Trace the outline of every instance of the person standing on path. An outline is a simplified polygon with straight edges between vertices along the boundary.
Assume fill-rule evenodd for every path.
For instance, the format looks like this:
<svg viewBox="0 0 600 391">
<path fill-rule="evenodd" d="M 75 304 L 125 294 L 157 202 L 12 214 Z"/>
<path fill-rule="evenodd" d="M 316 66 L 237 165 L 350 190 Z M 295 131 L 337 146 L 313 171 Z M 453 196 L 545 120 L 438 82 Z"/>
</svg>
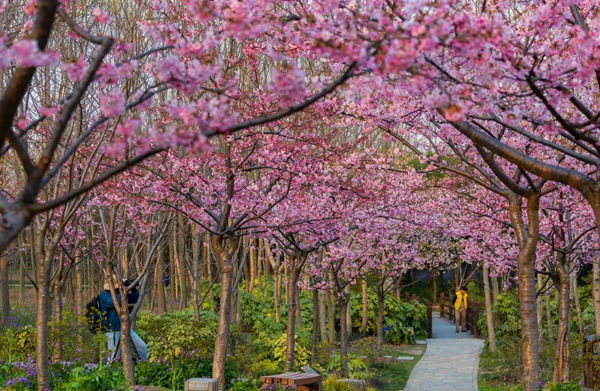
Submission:
<svg viewBox="0 0 600 391">
<path fill-rule="evenodd" d="M 455 318 L 456 332 L 459 333 L 459 325 L 462 332 L 466 332 L 466 314 L 468 302 L 468 296 L 466 287 L 462 286 L 460 290 L 456 292 L 456 298 L 454 302 L 455 314 Z"/>
</svg>

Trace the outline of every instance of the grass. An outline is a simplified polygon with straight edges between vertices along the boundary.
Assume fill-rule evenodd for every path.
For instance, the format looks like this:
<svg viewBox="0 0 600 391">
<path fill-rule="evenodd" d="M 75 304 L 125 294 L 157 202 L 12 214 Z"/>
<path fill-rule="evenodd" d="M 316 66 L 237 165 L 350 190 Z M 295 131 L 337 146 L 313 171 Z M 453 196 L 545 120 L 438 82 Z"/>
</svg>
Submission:
<svg viewBox="0 0 600 391">
<path fill-rule="evenodd" d="M 385 345 L 383 351 L 382 355 L 396 357 L 400 355 L 407 356 L 412 356 L 416 359 L 412 361 L 400 361 L 393 359 L 383 359 L 372 366 L 376 373 L 374 377 L 370 381 L 376 390 L 387 391 L 396 391 L 404 389 L 413 368 L 422 356 L 422 354 L 415 355 L 403 352 L 401 348 L 390 345 Z"/>
<path fill-rule="evenodd" d="M 479 391 L 509 391 L 514 390 L 515 385 L 506 382 L 499 373 L 499 367 L 506 366 L 505 359 L 501 354 L 490 352 L 488 348 L 486 347 L 480 356 L 478 380 L 478 385 Z"/>
</svg>

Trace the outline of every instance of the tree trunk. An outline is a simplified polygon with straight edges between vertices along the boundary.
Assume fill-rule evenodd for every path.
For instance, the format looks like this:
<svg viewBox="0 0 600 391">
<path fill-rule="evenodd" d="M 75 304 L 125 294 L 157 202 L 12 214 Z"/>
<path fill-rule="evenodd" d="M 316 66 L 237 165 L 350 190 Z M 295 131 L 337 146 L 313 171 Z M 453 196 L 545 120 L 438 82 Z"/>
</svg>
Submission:
<svg viewBox="0 0 600 391">
<path fill-rule="evenodd" d="M 351 294 L 350 285 L 346 285 L 346 293 L 348 297 L 347 303 L 346 304 L 347 308 L 346 313 L 346 330 L 348 340 L 351 337 L 352 333 L 352 329 L 351 310 Z"/>
<path fill-rule="evenodd" d="M 329 343 L 333 348 L 335 345 L 336 338 L 335 325 L 335 303 L 333 295 L 331 293 L 327 293 L 328 308 L 328 312 L 329 324 L 328 322 L 329 330 Z"/>
<path fill-rule="evenodd" d="M 592 282 L 593 286 L 592 289 L 594 316 L 594 329 L 596 335 L 600 335 L 600 255 L 595 258 L 593 263 L 593 267 L 592 276 L 593 274 Z"/>
<path fill-rule="evenodd" d="M 433 304 L 437 304 L 438 302 L 438 295 L 437 276 L 438 278 L 437 272 L 434 272 L 433 275 Z"/>
<path fill-rule="evenodd" d="M 491 351 L 494 352 L 496 351 L 496 345 L 494 325 L 492 307 L 492 306 L 489 277 L 489 268 L 484 266 L 483 271 L 484 294 L 485 300 L 486 316 L 488 335 L 489 346 Z"/>
<path fill-rule="evenodd" d="M 536 296 L 535 257 L 539 232 L 539 195 L 529 196 L 527 200 L 528 233 L 525 241 L 519 252 L 517 259 L 517 270 L 521 319 L 522 341 L 523 387 L 523 391 L 537 391 L 539 387 L 540 373 L 538 336 L 536 306 Z"/>
<path fill-rule="evenodd" d="M 26 266 L 25 259 L 25 255 L 24 251 L 20 251 L 19 254 L 19 283 L 18 302 L 21 306 L 22 305 L 24 304 L 24 300 L 25 280 L 25 270 Z"/>
<path fill-rule="evenodd" d="M 377 354 L 381 355 L 383 344 L 384 338 L 383 334 L 385 305 L 384 298 L 385 300 L 384 292 L 384 288 L 383 283 L 381 286 L 377 285 L 377 304 L 378 308 L 377 315 L 377 335 L 376 344 Z"/>
<path fill-rule="evenodd" d="M 8 265 L 8 259 L 4 253 L 0 254 L 0 294 L 1 298 L 0 303 L 1 306 L 0 310 L 2 313 L 2 325 L 7 326 L 9 322 L 10 310 L 9 284 Z"/>
<path fill-rule="evenodd" d="M 580 335 L 584 335 L 584 329 L 583 325 L 581 308 L 580 303 L 579 297 L 578 290 L 577 276 L 573 276 L 571 279 L 571 283 L 572 297 L 574 304 L 577 316 L 578 322 L 578 330 Z"/>
<path fill-rule="evenodd" d="M 545 299 L 546 305 L 546 315 L 547 323 L 548 337 L 549 341 L 553 341 L 554 338 L 553 333 L 553 329 L 551 313 L 551 308 L 550 304 L 551 296 L 549 292 L 546 296 L 546 301 Z"/>
<path fill-rule="evenodd" d="M 257 240 L 253 240 L 249 243 L 251 247 L 250 250 L 250 259 L 249 278 L 248 291 L 251 292 L 253 291 L 256 277 L 256 256 L 257 250 L 256 248 L 257 244 Z"/>
<path fill-rule="evenodd" d="M 362 316 L 361 329 L 361 333 L 363 337 L 366 337 L 367 332 L 368 318 L 368 296 L 367 283 L 366 279 L 362 279 Z"/>
<path fill-rule="evenodd" d="M 213 273 L 212 258 L 210 240 L 210 233 L 206 231 L 206 241 L 207 245 L 205 248 L 205 266 L 207 270 L 208 279 L 209 287 L 210 313 L 215 314 L 215 310 L 216 306 L 213 288 L 211 286 L 214 278 Z"/>
<path fill-rule="evenodd" d="M 349 337 L 347 327 L 347 323 L 348 303 L 349 299 L 344 292 L 338 300 L 340 311 L 340 374 L 341 378 L 348 378 L 349 374 L 348 363 L 348 341 Z"/>
<path fill-rule="evenodd" d="M 47 343 L 48 337 L 48 328 L 47 326 L 49 318 L 49 283 L 51 268 L 51 262 L 45 259 L 45 257 L 39 257 L 40 264 L 37 269 L 38 273 L 37 278 L 38 293 L 37 298 L 37 310 L 36 329 L 37 333 L 36 342 L 36 355 L 37 373 L 38 391 L 44 391 L 49 389 L 50 376 L 48 366 L 48 347 Z M 38 239 L 43 242 L 43 236 Z"/>
<path fill-rule="evenodd" d="M 542 295 L 538 295 L 536 299 L 537 315 L 537 320 L 539 333 L 538 337 L 540 341 L 542 341 L 543 319 L 543 297 Z M 537 288 L 538 290 L 542 288 L 543 284 L 543 278 L 541 274 L 537 274 Z"/>
<path fill-rule="evenodd" d="M 302 327 L 302 316 L 300 304 L 300 294 L 301 290 L 300 287 L 296 286 L 294 300 L 296 303 L 295 311 L 296 313 L 295 315 L 296 325 L 297 329 Z"/>
<path fill-rule="evenodd" d="M 75 260 L 76 264 L 75 268 L 76 286 L 76 302 L 78 321 L 82 329 L 85 326 L 84 311 L 84 296 L 83 275 L 81 262 L 80 255 L 80 250 L 77 250 L 75 254 Z M 83 333 L 80 332 L 78 335 L 78 348 L 83 350 L 84 341 L 83 338 Z"/>
<path fill-rule="evenodd" d="M 312 334 L 312 350 L 311 361 L 313 361 L 316 356 L 317 352 L 318 341 L 319 333 L 319 317 L 320 313 L 319 308 L 319 294 L 317 290 L 313 290 L 312 294 L 313 296 L 313 322 L 312 327 L 313 325 Z"/>
<path fill-rule="evenodd" d="M 212 242 L 213 251 L 220 263 L 221 282 L 220 305 L 219 318 L 217 336 L 215 343 L 213 362 L 213 370 L 212 377 L 218 381 L 220 390 L 225 390 L 225 364 L 230 333 L 230 329 L 233 269 L 231 255 L 226 253 L 222 243 L 223 239 L 221 235 L 214 235 Z M 232 243 L 230 243 L 230 249 L 237 247 Z"/>
<path fill-rule="evenodd" d="M 492 299 L 494 304 L 495 303 L 499 295 L 499 288 L 498 277 L 491 277 L 492 295 Z"/>
<path fill-rule="evenodd" d="M 61 283 L 60 279 L 62 274 L 58 273 L 55 279 L 53 286 L 54 295 L 53 299 L 54 311 L 54 322 L 60 322 L 62 319 L 62 294 Z M 56 338 L 55 344 L 53 347 L 53 359 L 56 363 L 62 361 L 63 349 L 63 342 L 62 333 L 57 333 Z M 62 264 L 63 259 L 59 260 Z"/>
<path fill-rule="evenodd" d="M 129 335 L 130 325 L 126 295 L 124 295 L 124 299 L 122 301 L 122 307 L 124 310 L 122 314 L 119 314 L 121 325 L 120 329 L 121 335 L 119 344 L 121 355 L 121 359 L 123 366 L 124 375 L 129 385 L 134 387 L 135 381 L 132 346 L 130 342 L 130 333 Z"/>
<path fill-rule="evenodd" d="M 263 248 L 260 246 L 261 240 L 257 238 L 256 245 L 257 243 L 257 248 L 256 252 L 257 256 L 258 278 L 258 287 L 262 292 L 263 286 L 263 275 L 265 272 L 266 268 L 264 264 L 265 260 L 264 251 L 260 249 Z"/>
<path fill-rule="evenodd" d="M 282 275 L 281 267 L 278 263 L 274 271 L 275 275 L 274 284 L 275 284 L 274 288 L 275 292 L 274 299 L 275 319 L 277 323 L 281 321 L 280 305 L 281 307 L 281 297 Z"/>
<path fill-rule="evenodd" d="M 179 222 L 177 239 L 177 253 L 179 276 L 179 282 L 181 290 L 181 298 L 180 309 L 182 310 L 188 307 L 189 303 L 188 294 L 187 284 L 188 268 L 185 260 L 186 248 L 185 249 L 184 233 L 183 216 L 179 215 L 178 223 Z"/>
<path fill-rule="evenodd" d="M 287 346 L 284 370 L 286 372 L 292 372 L 294 365 L 295 341 L 295 330 L 296 324 L 295 320 L 297 303 L 296 299 L 297 286 L 299 271 L 295 266 L 297 260 L 293 260 L 289 268 L 289 274 L 286 291 L 287 295 L 287 326 L 286 330 Z"/>
<path fill-rule="evenodd" d="M 194 315 L 196 321 L 200 320 L 200 275 L 199 271 L 200 269 L 201 247 L 201 243 L 200 233 L 196 232 L 193 236 L 194 257 L 193 262 L 192 279 L 192 283 Z M 203 248 L 204 252 L 207 250 Z"/>
<path fill-rule="evenodd" d="M 559 310 L 558 321 L 557 339 L 553 377 L 553 382 L 567 382 L 569 379 L 569 369 L 570 351 L 569 346 L 570 320 L 570 290 L 569 277 L 565 265 L 566 260 L 565 255 L 561 254 L 555 266 L 556 274 L 553 278 L 556 287 L 559 300 L 558 301 Z"/>
<path fill-rule="evenodd" d="M 327 310 L 326 301 L 326 292 L 319 292 L 319 321 L 320 331 L 321 343 L 322 345 L 326 344 L 328 340 L 327 337 L 327 318 L 326 314 Z"/>
<path fill-rule="evenodd" d="M 166 303 L 165 280 L 165 265 L 163 261 L 163 252 L 159 245 L 159 247 L 157 254 L 156 279 L 156 292 L 155 294 L 157 298 L 156 312 L 159 314 L 162 314 L 166 312 Z"/>
</svg>

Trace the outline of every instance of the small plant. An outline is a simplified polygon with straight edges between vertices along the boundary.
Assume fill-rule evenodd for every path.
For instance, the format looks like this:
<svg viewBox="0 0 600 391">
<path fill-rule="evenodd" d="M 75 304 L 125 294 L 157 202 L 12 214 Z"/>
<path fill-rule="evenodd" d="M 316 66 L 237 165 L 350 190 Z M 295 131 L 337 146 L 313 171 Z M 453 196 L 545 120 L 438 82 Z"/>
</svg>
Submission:
<svg viewBox="0 0 600 391">
<path fill-rule="evenodd" d="M 85 367 L 77 367 L 72 370 L 68 380 L 59 384 L 55 389 L 59 391 L 107 391 L 111 390 L 118 391 L 124 391 L 129 390 L 128 386 L 122 371 L 116 369 L 111 366 L 100 366 L 96 367 L 89 366 Z"/>
<path fill-rule="evenodd" d="M 544 389 L 544 390 L 551 391 L 581 391 L 582 389 L 581 384 L 573 381 L 568 383 L 553 384 L 549 385 L 549 387 Z"/>
<path fill-rule="evenodd" d="M 329 376 L 323 381 L 322 386 L 322 390 L 325 391 L 353 391 L 353 388 L 347 383 L 339 381 L 336 376 Z"/>
<path fill-rule="evenodd" d="M 232 379 L 233 383 L 229 391 L 257 391 L 261 389 L 260 383 L 258 379 Z"/>
</svg>

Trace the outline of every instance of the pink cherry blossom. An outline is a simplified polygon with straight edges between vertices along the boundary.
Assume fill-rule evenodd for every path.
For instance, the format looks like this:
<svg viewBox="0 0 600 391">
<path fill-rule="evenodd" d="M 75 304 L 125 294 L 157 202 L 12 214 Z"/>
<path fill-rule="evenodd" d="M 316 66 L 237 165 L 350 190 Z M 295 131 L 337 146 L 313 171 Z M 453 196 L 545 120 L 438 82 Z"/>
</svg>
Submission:
<svg viewBox="0 0 600 391">
<path fill-rule="evenodd" d="M 106 94 L 99 94 L 100 109 L 103 115 L 110 118 L 116 116 L 123 114 L 125 111 L 125 98 L 123 92 L 118 88 L 114 88 Z"/>
<path fill-rule="evenodd" d="M 99 7 L 95 7 L 92 12 L 92 14 L 94 17 L 94 22 L 102 24 L 106 24 L 110 23 L 111 19 L 108 13 L 100 8 Z"/>
</svg>

